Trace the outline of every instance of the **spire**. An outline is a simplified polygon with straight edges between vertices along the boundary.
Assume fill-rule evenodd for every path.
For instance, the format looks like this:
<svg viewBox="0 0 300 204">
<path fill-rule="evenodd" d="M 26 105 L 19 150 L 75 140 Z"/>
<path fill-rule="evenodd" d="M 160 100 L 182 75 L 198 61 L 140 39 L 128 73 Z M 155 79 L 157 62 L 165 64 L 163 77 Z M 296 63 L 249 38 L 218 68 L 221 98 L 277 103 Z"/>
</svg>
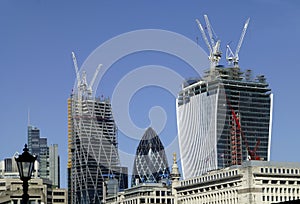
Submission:
<svg viewBox="0 0 300 204">
<path fill-rule="evenodd" d="M 173 163 L 172 167 L 171 176 L 172 181 L 179 181 L 180 177 L 181 177 L 177 163 L 176 154 L 174 151 L 173 156 Z"/>
</svg>

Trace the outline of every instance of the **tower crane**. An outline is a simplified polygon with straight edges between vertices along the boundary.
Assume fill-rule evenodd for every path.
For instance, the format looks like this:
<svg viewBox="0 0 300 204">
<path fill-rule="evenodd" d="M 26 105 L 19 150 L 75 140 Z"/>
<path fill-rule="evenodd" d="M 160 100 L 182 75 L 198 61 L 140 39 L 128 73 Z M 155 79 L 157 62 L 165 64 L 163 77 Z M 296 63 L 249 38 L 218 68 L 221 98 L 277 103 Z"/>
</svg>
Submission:
<svg viewBox="0 0 300 204">
<path fill-rule="evenodd" d="M 238 55 L 242 44 L 249 24 L 250 18 L 248 18 L 245 23 L 244 26 L 243 30 L 241 34 L 239 42 L 236 49 L 235 53 L 233 53 L 233 52 L 229 45 L 227 45 L 226 54 L 226 60 L 227 60 L 229 64 L 233 64 L 236 67 L 238 67 L 239 56 Z"/>
<path fill-rule="evenodd" d="M 207 15 L 204 15 L 205 23 L 206 23 L 206 27 L 209 38 L 209 41 L 208 39 L 205 31 L 203 27 L 198 19 L 196 19 L 196 22 L 201 32 L 203 39 L 205 42 L 209 50 L 209 59 L 211 64 L 211 68 L 212 68 L 216 67 L 219 63 L 222 54 L 220 50 L 220 41 L 214 33 L 212 27 L 210 23 Z"/>
<path fill-rule="evenodd" d="M 79 96 L 81 96 L 86 93 L 90 96 L 92 93 L 92 88 L 99 72 L 101 67 L 102 67 L 102 64 L 99 64 L 97 68 L 89 85 L 88 84 L 86 78 L 86 71 L 84 71 L 82 72 L 82 76 L 80 77 L 77 61 L 76 57 L 74 52 L 72 52 L 72 57 L 75 70 L 76 74 L 77 85 L 78 91 Z"/>
<path fill-rule="evenodd" d="M 91 96 L 93 90 L 92 89 L 93 86 L 99 72 L 101 67 L 102 67 L 102 64 L 99 64 L 98 67 L 97 67 L 93 77 L 88 88 L 88 91 Z"/>
<path fill-rule="evenodd" d="M 72 52 L 72 58 L 75 70 L 77 83 L 78 91 L 80 86 L 80 80 L 81 82 L 80 77 L 78 66 L 76 57 L 74 52 Z"/>
</svg>

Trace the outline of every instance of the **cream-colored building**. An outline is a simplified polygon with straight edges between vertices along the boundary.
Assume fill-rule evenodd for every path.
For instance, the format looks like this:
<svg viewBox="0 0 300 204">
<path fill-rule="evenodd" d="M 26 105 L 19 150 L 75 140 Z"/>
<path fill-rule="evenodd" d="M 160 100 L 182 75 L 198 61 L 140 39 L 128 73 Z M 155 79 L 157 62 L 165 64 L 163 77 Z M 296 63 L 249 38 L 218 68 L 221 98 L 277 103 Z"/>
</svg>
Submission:
<svg viewBox="0 0 300 204">
<path fill-rule="evenodd" d="M 144 204 L 148 203 L 167 204 L 174 204 L 174 197 L 172 194 L 172 189 L 168 186 L 162 183 L 141 183 L 137 185 L 124 191 L 117 194 L 117 196 L 113 196 L 109 197 L 106 198 L 106 204 Z"/>
<path fill-rule="evenodd" d="M 180 175 L 177 164 L 174 160 L 171 174 L 172 180 L 172 185 L 168 186 L 161 183 L 149 184 L 151 183 L 145 183 L 126 190 L 106 199 L 106 203 L 111 204 L 131 204 L 154 203 L 179 204 L 267 204 L 284 202 L 285 201 L 300 200 L 300 163 L 288 162 L 252 161 L 246 161 L 240 165 L 211 171 L 198 177 L 179 181 Z"/>
<path fill-rule="evenodd" d="M 18 178 L 0 178 L 0 203 L 15 204 L 21 204 L 23 189 L 22 184 L 24 183 Z M 29 202 L 34 203 L 47 203 L 47 185 L 44 184 L 42 179 L 38 178 L 34 178 L 29 181 L 28 195 L 29 193 L 30 199 L 29 197 Z"/>
<path fill-rule="evenodd" d="M 21 204 L 22 197 L 23 191 L 23 183 L 20 179 L 16 164 L 14 158 L 8 158 L 0 161 L 0 203 L 11 204 Z M 67 189 L 61 189 L 57 188 L 53 189 L 52 182 L 47 179 L 43 179 L 38 177 L 38 172 L 35 170 L 31 180 L 29 180 L 28 185 L 29 203 L 40 204 L 62 204 L 67 203 Z M 35 162 L 35 169 L 38 169 L 38 162 Z"/>
<path fill-rule="evenodd" d="M 278 162 L 256 161 L 248 161 L 239 166 L 234 166 L 222 169 L 211 171 L 201 176 L 180 181 L 177 186 L 172 185 L 177 195 L 175 203 L 182 204 L 191 204 L 195 203 L 208 204 L 267 204 L 300 199 L 300 163 Z"/>
</svg>

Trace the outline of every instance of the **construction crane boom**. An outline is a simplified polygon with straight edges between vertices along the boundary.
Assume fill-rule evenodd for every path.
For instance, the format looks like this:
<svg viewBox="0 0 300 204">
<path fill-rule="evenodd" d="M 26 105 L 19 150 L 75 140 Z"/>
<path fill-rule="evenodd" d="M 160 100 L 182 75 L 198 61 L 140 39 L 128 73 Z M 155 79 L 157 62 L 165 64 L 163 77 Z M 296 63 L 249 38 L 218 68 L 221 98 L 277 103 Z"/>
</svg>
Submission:
<svg viewBox="0 0 300 204">
<path fill-rule="evenodd" d="M 72 57 L 75 70 L 77 82 L 77 87 L 81 86 L 80 85 L 80 76 L 78 66 L 76 57 L 74 52 L 72 52 Z"/>
<path fill-rule="evenodd" d="M 208 36 L 209 34 L 210 42 L 207 37 L 207 36 L 203 27 L 198 19 L 196 19 L 196 21 L 201 32 L 203 39 L 205 42 L 209 50 L 209 59 L 211 64 L 211 68 L 214 69 L 215 66 L 217 66 L 221 58 L 220 45 L 220 40 L 216 40 L 214 39 L 214 35 L 211 24 L 210 23 L 207 15 L 204 15 Z"/>
<path fill-rule="evenodd" d="M 204 15 L 204 17 L 206 24 L 207 32 L 208 32 L 211 43 L 211 46 L 214 47 L 215 45 L 214 36 L 213 38 L 212 28 L 207 15 Z"/>
<path fill-rule="evenodd" d="M 197 18 L 196 20 L 197 24 L 201 32 L 203 38 L 209 50 L 210 54 L 212 53 L 212 48 L 208 40 L 204 30 L 199 20 Z"/>
<path fill-rule="evenodd" d="M 236 60 L 238 60 L 238 54 L 239 52 L 244 39 L 244 37 L 245 35 L 249 24 L 250 18 L 248 18 L 247 21 L 246 21 L 241 35 L 240 38 L 238 45 L 236 49 L 235 56 Z"/>
<path fill-rule="evenodd" d="M 101 67 L 102 67 L 102 64 L 99 64 L 98 67 L 97 67 L 92 79 L 89 86 L 89 92 L 92 93 L 92 88 L 96 79 Z"/>
<path fill-rule="evenodd" d="M 227 60 L 229 64 L 231 64 L 233 63 L 235 67 L 238 67 L 239 56 L 238 55 L 242 45 L 247 29 L 249 24 L 250 18 L 248 18 L 245 23 L 237 46 L 235 53 L 233 53 L 229 45 L 227 45 L 226 56 L 226 60 Z"/>
</svg>

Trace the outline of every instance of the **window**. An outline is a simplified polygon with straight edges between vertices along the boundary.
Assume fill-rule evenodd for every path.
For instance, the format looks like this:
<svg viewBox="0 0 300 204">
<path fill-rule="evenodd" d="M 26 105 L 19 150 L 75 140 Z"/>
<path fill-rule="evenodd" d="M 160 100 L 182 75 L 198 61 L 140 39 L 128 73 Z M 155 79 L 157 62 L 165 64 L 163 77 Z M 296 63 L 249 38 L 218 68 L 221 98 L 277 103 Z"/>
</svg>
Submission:
<svg viewBox="0 0 300 204">
<path fill-rule="evenodd" d="M 264 184 L 268 184 L 268 180 L 262 180 L 263 185 Z"/>
</svg>

